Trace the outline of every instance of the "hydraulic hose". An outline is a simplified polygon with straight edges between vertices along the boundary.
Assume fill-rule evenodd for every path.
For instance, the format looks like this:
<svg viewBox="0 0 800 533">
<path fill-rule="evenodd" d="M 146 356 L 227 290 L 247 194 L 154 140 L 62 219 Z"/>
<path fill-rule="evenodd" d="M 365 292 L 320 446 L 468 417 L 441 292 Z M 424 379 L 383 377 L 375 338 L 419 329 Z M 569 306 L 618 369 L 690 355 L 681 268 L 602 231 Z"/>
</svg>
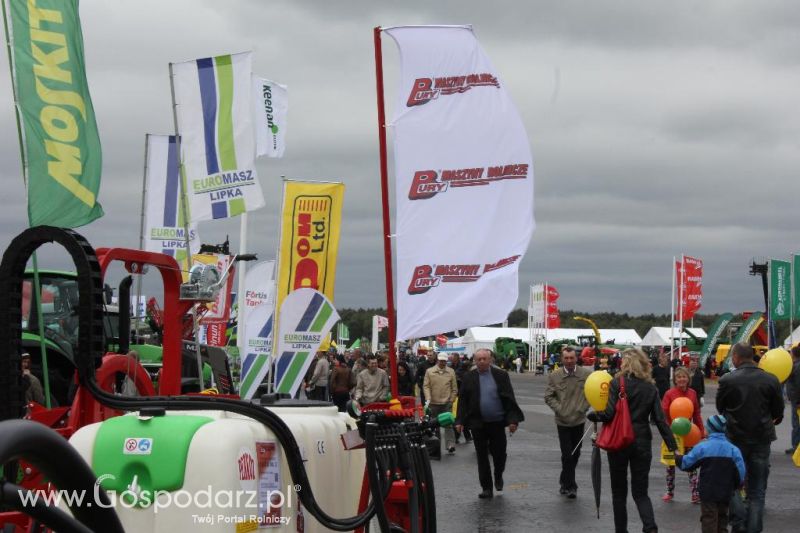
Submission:
<svg viewBox="0 0 800 533">
<path fill-rule="evenodd" d="M 92 470 L 74 448 L 65 439 L 42 424 L 26 420 L 8 420 L 0 423 L 0 465 L 12 460 L 24 459 L 41 471 L 48 480 L 61 490 L 71 491 L 75 494 L 94 495 L 96 479 Z M 104 491 L 97 490 L 97 495 L 100 500 L 95 506 L 90 503 L 69 506 L 77 520 L 84 524 L 92 531 L 106 531 L 110 533 L 124 533 L 122 526 Z M 38 513 L 38 518 L 50 527 L 61 530 L 49 522 L 54 516 L 23 506 L 22 511 L 29 514 Z M 9 503 L 14 505 L 14 498 Z M 8 494 L 4 489 L 4 497 Z"/>
<path fill-rule="evenodd" d="M 0 481 L 0 502 L 17 511 L 25 513 L 32 517 L 41 524 L 61 533 L 94 533 L 90 529 L 71 516 L 56 507 L 48 506 L 43 499 L 37 499 L 34 503 L 24 500 L 22 495 L 29 490 L 20 486 L 10 483 Z"/>
<path fill-rule="evenodd" d="M 380 501 L 382 504 L 379 474 L 381 475 L 374 466 L 376 461 L 375 444 L 375 431 L 377 424 L 371 420 L 365 424 L 365 446 L 368 475 L 372 502 Z M 381 531 L 385 533 L 390 531 L 389 521 L 384 505 L 376 505 L 376 516 L 378 520 Z"/>
</svg>

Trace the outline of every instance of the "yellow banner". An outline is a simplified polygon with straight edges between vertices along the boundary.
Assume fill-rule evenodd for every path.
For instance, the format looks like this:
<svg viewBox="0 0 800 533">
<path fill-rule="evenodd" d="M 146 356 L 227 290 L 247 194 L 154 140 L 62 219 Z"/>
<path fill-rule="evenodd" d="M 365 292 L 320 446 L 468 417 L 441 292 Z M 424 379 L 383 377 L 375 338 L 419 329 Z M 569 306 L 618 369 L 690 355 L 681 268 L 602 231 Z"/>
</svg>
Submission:
<svg viewBox="0 0 800 533">
<path fill-rule="evenodd" d="M 312 288 L 324 294 L 330 301 L 334 301 L 334 287 L 344 189 L 344 183 L 319 183 L 286 181 L 285 185 L 283 206 L 281 218 L 281 246 L 278 259 L 279 270 L 277 280 L 277 310 L 279 311 L 284 298 L 292 291 L 301 288 Z"/>
</svg>

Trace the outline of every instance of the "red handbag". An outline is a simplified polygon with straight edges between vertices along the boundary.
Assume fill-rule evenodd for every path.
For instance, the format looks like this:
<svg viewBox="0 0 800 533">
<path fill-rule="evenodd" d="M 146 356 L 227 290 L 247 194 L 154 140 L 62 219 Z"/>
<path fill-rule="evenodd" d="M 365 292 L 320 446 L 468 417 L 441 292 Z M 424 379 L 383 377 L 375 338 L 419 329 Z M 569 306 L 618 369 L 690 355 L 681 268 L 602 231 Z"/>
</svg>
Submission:
<svg viewBox="0 0 800 533">
<path fill-rule="evenodd" d="M 625 387 L 624 381 L 624 377 L 620 375 L 620 389 L 615 408 L 615 413 L 614 417 L 610 422 L 604 423 L 596 441 L 596 445 L 600 448 L 610 452 L 614 452 L 619 451 L 631 445 L 635 439 Z"/>
</svg>

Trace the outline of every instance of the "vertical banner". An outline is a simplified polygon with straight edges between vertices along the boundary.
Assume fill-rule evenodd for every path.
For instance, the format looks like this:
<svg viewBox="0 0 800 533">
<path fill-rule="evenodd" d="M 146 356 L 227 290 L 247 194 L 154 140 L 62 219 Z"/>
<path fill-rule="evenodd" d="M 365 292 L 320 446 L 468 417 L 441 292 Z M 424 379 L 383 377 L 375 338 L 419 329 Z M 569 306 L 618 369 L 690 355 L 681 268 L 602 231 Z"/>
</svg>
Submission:
<svg viewBox="0 0 800 533">
<path fill-rule="evenodd" d="M 373 315 L 372 320 L 371 352 L 377 353 L 379 344 L 378 341 L 380 329 L 381 330 L 388 327 L 389 323 L 388 318 L 383 316 Z"/>
<path fill-rule="evenodd" d="M 792 254 L 792 270 L 793 302 L 793 310 L 792 317 L 800 317 L 800 255 Z"/>
<path fill-rule="evenodd" d="M 311 288 L 319 291 L 333 301 L 335 276 L 341 220 L 341 214 L 344 191 L 344 185 L 340 183 L 322 183 L 287 181 L 284 184 L 284 198 L 281 217 L 281 233 L 278 263 L 277 292 L 277 308 L 280 312 L 284 298 L 291 292 L 300 288 Z"/>
<path fill-rule="evenodd" d="M 288 91 L 286 86 L 254 75 L 252 76 L 253 86 L 254 109 L 256 142 L 256 155 L 273 158 L 279 158 L 283 156 L 285 149 L 287 130 L 288 100 Z"/>
<path fill-rule="evenodd" d="M 27 189 L 29 222 L 31 226 L 46 225 L 73 228 L 87 224 L 105 214 L 97 199 L 100 185 L 102 160 L 100 140 L 86 76 L 83 43 L 77 0 L 4 1 L 8 23 L 8 36 L 17 104 L 24 140 L 23 159 L 27 166 Z"/>
<path fill-rule="evenodd" d="M 174 257 L 186 275 L 189 269 L 186 247 L 185 231 L 179 179 L 176 136 L 147 134 L 147 155 L 145 179 L 146 184 L 144 250 L 161 253 Z M 198 237 L 196 224 L 189 224 L 189 240 L 192 255 L 198 253 L 200 241 Z"/>
<path fill-rule="evenodd" d="M 546 329 L 560 328 L 561 324 L 560 316 L 557 301 L 560 295 L 556 288 L 550 285 L 546 285 L 545 289 L 547 301 L 546 316 Z"/>
<path fill-rule="evenodd" d="M 775 320 L 790 319 L 790 290 L 789 292 L 791 269 L 791 263 L 787 261 L 770 259 L 769 264 L 769 273 L 770 319 Z"/>
<path fill-rule="evenodd" d="M 284 298 L 280 310 L 279 334 L 277 338 L 277 357 L 275 363 L 275 374 L 276 392 L 289 394 L 293 396 L 297 393 L 307 370 L 326 336 L 340 317 L 330 301 L 321 293 L 313 289 L 303 288 L 294 291 Z"/>
<path fill-rule="evenodd" d="M 269 366 L 269 359 L 272 353 L 273 325 L 273 315 L 275 303 L 275 281 L 274 277 L 275 261 L 265 261 L 257 264 L 248 270 L 245 280 L 245 293 L 239 304 L 244 311 L 246 323 L 240 324 L 238 334 L 243 336 L 243 346 L 240 396 L 244 399 L 252 398 L 258 387 L 266 376 Z"/>
<path fill-rule="evenodd" d="M 393 120 L 397 215 L 395 227 L 397 267 L 397 340 L 423 337 L 445 331 L 505 321 L 518 299 L 518 267 L 533 234 L 533 166 L 528 138 L 519 115 L 503 84 L 469 26 L 390 27 L 383 31 L 394 39 L 400 50 L 401 70 L 399 93 Z"/>
<path fill-rule="evenodd" d="M 684 256 L 682 264 L 680 261 L 676 262 L 677 284 L 679 298 L 683 297 L 679 302 L 679 309 L 682 309 L 682 320 L 690 320 L 702 306 L 702 284 L 703 262 L 695 257 Z"/>
<path fill-rule="evenodd" d="M 246 52 L 172 64 L 173 85 L 186 189 L 189 201 L 190 221 L 196 221 L 232 217 L 263 207 L 264 201 L 255 166 L 255 132 L 253 121 L 251 52 Z"/>
<path fill-rule="evenodd" d="M 699 359 L 699 368 L 704 369 L 708 358 L 713 353 L 722 334 L 724 333 L 725 329 L 732 320 L 734 316 L 730 313 L 722 313 L 707 331 L 707 336 L 701 349 Z"/>
</svg>

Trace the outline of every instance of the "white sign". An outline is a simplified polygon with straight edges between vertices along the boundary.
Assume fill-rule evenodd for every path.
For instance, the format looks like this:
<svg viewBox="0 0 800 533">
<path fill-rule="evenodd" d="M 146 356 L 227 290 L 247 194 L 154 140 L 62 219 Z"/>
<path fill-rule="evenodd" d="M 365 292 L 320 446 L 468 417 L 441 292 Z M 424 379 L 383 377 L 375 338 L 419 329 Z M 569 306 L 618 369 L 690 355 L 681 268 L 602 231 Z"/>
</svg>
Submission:
<svg viewBox="0 0 800 533">
<path fill-rule="evenodd" d="M 501 81 L 469 26 L 393 27 L 384 30 L 400 46 L 401 70 L 400 88 L 393 118 L 397 209 L 396 237 L 397 269 L 397 340 L 416 338 L 469 327 L 504 322 L 518 299 L 518 269 L 533 232 L 533 163 L 525 128 Z"/>
<path fill-rule="evenodd" d="M 255 109 L 256 151 L 258 156 L 266 155 L 271 158 L 279 158 L 283 156 L 285 149 L 287 131 L 288 93 L 287 86 L 253 75 L 253 93 Z"/>
</svg>

